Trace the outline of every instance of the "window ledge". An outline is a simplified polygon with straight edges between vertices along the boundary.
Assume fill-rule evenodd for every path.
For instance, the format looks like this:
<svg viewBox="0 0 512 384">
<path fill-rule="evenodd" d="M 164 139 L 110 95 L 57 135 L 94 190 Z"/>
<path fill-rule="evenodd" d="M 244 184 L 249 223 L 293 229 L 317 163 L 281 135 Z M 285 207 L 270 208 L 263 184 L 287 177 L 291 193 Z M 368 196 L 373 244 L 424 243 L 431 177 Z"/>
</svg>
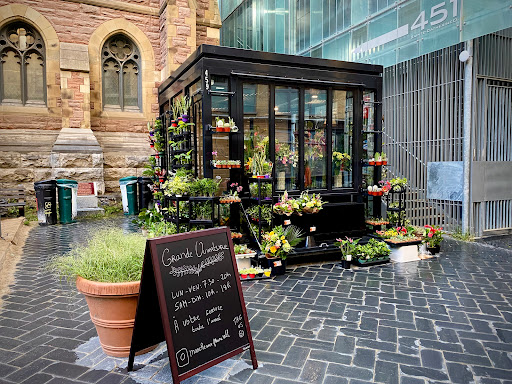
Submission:
<svg viewBox="0 0 512 384">
<path fill-rule="evenodd" d="M 13 114 L 28 114 L 33 115 L 31 114 L 48 115 L 50 110 L 45 106 L 24 105 L 20 104 L 0 103 L 0 113 Z"/>
<path fill-rule="evenodd" d="M 145 119 L 145 117 L 143 113 L 139 110 L 135 111 L 134 110 L 122 111 L 118 109 L 104 109 L 101 113 L 100 117 L 105 118 L 131 119 L 137 119 L 135 120 Z"/>
</svg>

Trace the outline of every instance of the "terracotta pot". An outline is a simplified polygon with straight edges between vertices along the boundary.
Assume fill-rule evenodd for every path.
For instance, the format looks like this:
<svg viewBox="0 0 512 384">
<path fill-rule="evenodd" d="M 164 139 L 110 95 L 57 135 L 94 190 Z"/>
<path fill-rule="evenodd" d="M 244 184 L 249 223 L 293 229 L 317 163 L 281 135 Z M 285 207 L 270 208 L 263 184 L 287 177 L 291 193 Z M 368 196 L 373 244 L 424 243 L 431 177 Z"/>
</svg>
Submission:
<svg viewBox="0 0 512 384">
<path fill-rule="evenodd" d="M 250 279 L 251 278 L 255 278 L 257 276 L 254 274 L 249 274 Z"/>
<path fill-rule="evenodd" d="M 382 163 L 382 165 L 387 165 L 388 161 L 387 163 L 387 160 L 383 160 Z"/>
<path fill-rule="evenodd" d="M 108 355 L 118 357 L 128 357 L 130 349 L 140 285 L 139 281 L 135 282 L 117 283 L 104 283 L 91 281 L 78 276 L 76 282 L 77 288 L 85 297 L 89 308 L 91 319 L 95 326 L 98 334 L 103 351 Z M 157 344 L 139 352 L 137 355 L 145 353 L 156 348 Z"/>
<path fill-rule="evenodd" d="M 247 274 L 241 274 L 241 278 L 244 279 L 248 278 L 247 277 Z"/>
<path fill-rule="evenodd" d="M 377 161 L 376 160 L 375 165 L 380 166 L 382 165 L 382 161 Z"/>
</svg>

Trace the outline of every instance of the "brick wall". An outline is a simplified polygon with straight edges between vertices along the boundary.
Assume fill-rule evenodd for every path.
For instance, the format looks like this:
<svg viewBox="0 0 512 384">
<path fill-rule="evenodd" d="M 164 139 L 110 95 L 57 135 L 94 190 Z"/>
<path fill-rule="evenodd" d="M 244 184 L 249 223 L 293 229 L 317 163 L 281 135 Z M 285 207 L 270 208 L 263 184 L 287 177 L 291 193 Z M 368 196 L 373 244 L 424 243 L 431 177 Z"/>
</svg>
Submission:
<svg viewBox="0 0 512 384">
<path fill-rule="evenodd" d="M 0 25 L 14 17 L 25 19 L 39 29 L 46 42 L 47 107 L 29 107 L 0 105 L 0 133 L 11 138 L 9 142 L 0 144 L 0 182 L 5 185 L 24 184 L 30 194 L 32 183 L 49 177 L 64 176 L 83 181 L 89 179 L 105 184 L 106 192 L 118 192 L 118 178 L 129 175 L 141 176 L 144 159 L 150 150 L 146 143 L 146 122 L 156 118 L 159 112 L 158 87 L 201 43 L 218 44 L 218 31 L 220 19 L 216 0 L 126 0 L 119 6 L 104 0 L 104 6 L 86 4 L 91 0 L 23 0 L 1 0 Z M 103 111 L 101 96 L 101 47 L 107 37 L 120 30 L 134 39 L 141 53 L 142 110 L 138 112 Z M 93 131 L 86 135 L 89 145 L 96 145 L 103 152 L 92 155 L 77 151 L 75 157 L 84 161 L 68 161 L 65 153 L 59 152 L 58 145 L 65 145 L 76 134 L 71 129 L 89 130 Z M 75 57 L 74 52 L 79 52 L 80 58 Z"/>
</svg>

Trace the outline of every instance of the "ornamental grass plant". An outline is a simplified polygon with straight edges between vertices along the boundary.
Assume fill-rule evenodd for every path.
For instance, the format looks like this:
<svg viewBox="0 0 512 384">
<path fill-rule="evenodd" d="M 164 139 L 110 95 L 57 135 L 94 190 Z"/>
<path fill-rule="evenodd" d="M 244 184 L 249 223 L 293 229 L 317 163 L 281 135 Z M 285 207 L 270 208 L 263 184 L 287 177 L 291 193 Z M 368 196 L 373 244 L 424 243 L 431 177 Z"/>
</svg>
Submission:
<svg viewBox="0 0 512 384">
<path fill-rule="evenodd" d="M 85 279 L 98 282 L 115 283 L 135 281 L 140 280 L 144 256 L 146 238 L 140 234 L 125 234 L 122 229 L 112 228 L 99 229 L 91 238 L 86 245 L 78 245 L 65 255 L 54 258 L 50 263 L 50 269 L 60 277 L 65 278 L 69 281 L 73 281 L 79 276 Z"/>
</svg>

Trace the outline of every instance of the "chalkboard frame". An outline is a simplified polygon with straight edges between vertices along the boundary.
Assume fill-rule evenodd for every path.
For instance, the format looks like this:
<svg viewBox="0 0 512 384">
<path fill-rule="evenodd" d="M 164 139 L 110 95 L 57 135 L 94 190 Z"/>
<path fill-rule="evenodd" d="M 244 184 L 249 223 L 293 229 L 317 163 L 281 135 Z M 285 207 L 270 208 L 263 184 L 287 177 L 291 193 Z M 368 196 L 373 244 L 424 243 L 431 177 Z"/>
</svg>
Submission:
<svg viewBox="0 0 512 384">
<path fill-rule="evenodd" d="M 257 361 L 239 275 L 235 272 L 236 285 L 244 322 L 247 332 L 249 346 L 245 345 L 215 358 L 183 374 L 179 374 L 178 367 L 170 325 L 167 304 L 163 287 L 163 283 L 157 251 L 157 245 L 165 243 L 165 244 L 219 234 L 226 234 L 233 268 L 236 272 L 236 260 L 230 230 L 227 226 L 155 238 L 147 240 L 138 301 L 131 346 L 128 363 L 128 371 L 133 370 L 135 354 L 159 342 L 166 341 L 173 382 L 177 384 L 186 379 L 223 361 L 239 354 L 249 349 L 252 363 L 254 370 L 258 367 Z M 157 316 L 157 310 L 160 315 L 158 325 L 157 329 L 152 327 L 153 335 L 141 342 L 141 336 L 144 332 L 143 327 L 153 315 Z"/>
</svg>

